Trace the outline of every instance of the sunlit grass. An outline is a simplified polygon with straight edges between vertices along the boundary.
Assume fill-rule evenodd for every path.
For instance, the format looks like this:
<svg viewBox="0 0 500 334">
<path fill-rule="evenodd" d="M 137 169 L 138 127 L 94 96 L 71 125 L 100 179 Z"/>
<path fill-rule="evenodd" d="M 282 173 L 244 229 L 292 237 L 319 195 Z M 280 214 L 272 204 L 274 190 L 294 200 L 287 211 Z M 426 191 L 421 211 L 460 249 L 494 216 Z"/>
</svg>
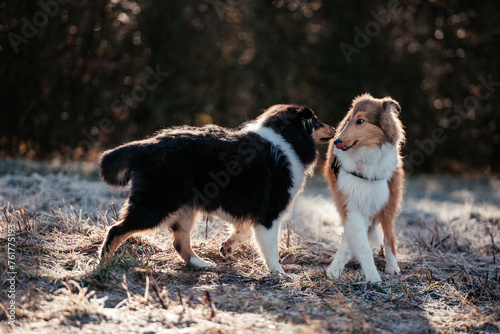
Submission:
<svg viewBox="0 0 500 334">
<path fill-rule="evenodd" d="M 455 180 L 429 179 L 436 183 L 432 194 L 421 193 L 421 183 L 410 180 L 405 204 L 397 226 L 401 276 L 393 277 L 382 274 L 383 283 L 368 285 L 358 264 L 352 260 L 338 279 L 327 279 L 325 273 L 339 244 L 342 230 L 322 179 L 312 179 L 295 207 L 289 232 L 285 223 L 280 240 L 280 258 L 287 275 L 274 276 L 268 273 L 251 239 L 238 248 L 232 261 L 219 256 L 219 245 L 228 235 L 227 226 L 216 219 L 201 220 L 193 234 L 193 247 L 200 256 L 216 262 L 218 268 L 203 270 L 187 267 L 173 249 L 169 231 L 134 236 L 125 242 L 105 264 L 101 263 L 97 255 L 107 229 L 116 221 L 118 208 L 127 194 L 109 188 L 97 180 L 84 180 L 80 174 L 0 177 L 0 196 L 7 199 L 0 213 L 0 247 L 5 250 L 7 243 L 7 226 L 14 225 L 16 245 L 17 309 L 16 331 L 25 333 L 41 328 L 49 332 L 67 326 L 98 332 L 116 331 L 126 324 L 143 324 L 152 331 L 170 329 L 195 328 L 200 332 L 243 330 L 247 332 L 326 332 L 330 331 L 371 332 L 381 329 L 392 332 L 419 331 L 495 331 L 499 324 L 500 280 L 498 223 L 500 216 L 486 201 L 461 203 L 449 190 L 461 191 Z M 385 265 L 385 259 L 376 252 L 375 263 L 381 272 Z M 2 273 L 8 273 L 7 257 L 1 256 L 0 263 Z M 470 197 L 479 198 L 484 195 L 469 190 Z M 490 189 L 482 189 L 494 198 L 499 195 Z M 131 331 L 140 331 L 141 325 L 132 325 Z M 45 193 L 41 202 L 37 191 Z"/>
</svg>

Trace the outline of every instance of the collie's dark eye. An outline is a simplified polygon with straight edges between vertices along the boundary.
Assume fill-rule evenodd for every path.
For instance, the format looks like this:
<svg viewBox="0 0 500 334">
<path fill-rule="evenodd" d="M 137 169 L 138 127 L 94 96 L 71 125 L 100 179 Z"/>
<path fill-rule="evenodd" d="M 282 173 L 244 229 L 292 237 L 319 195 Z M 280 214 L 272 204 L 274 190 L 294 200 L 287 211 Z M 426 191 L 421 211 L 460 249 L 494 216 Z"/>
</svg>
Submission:
<svg viewBox="0 0 500 334">
<path fill-rule="evenodd" d="M 356 124 L 363 124 L 364 122 L 364 120 L 362 119 L 358 119 L 356 122 Z"/>
</svg>

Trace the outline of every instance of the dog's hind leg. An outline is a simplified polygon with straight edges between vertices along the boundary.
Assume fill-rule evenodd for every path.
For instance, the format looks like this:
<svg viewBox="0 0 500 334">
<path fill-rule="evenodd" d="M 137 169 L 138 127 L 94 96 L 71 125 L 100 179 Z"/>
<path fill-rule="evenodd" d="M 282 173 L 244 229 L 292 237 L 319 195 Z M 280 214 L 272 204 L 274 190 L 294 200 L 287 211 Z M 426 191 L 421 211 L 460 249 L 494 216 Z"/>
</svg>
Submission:
<svg viewBox="0 0 500 334">
<path fill-rule="evenodd" d="M 191 247 L 190 233 L 196 221 L 197 212 L 191 208 L 185 208 L 181 209 L 169 217 L 167 222 L 173 233 L 173 246 L 182 259 L 191 266 L 198 267 L 214 267 L 215 263 L 206 261 L 198 257 L 194 252 Z"/>
<path fill-rule="evenodd" d="M 391 275 L 399 275 L 400 270 L 399 269 L 396 257 L 396 254 L 391 250 L 395 249 L 395 244 L 394 240 L 392 240 L 384 238 L 385 244 L 385 254 L 386 260 L 385 273 Z"/>
<path fill-rule="evenodd" d="M 398 265 L 396 257 L 396 244 L 395 221 L 395 217 L 398 215 L 403 198 L 404 172 L 402 167 L 400 165 L 388 184 L 391 192 L 391 195 L 387 204 L 379 214 L 378 220 L 380 221 L 384 233 L 385 251 L 386 262 L 385 273 L 391 275 L 398 275 L 400 271 Z"/>
<path fill-rule="evenodd" d="M 106 239 L 101 249 L 101 261 L 105 262 L 111 257 L 112 257 L 118 247 L 127 239 L 133 234 L 139 231 L 135 230 L 131 230 L 127 228 L 120 223 L 111 227 L 112 228 L 108 231 Z"/>
<path fill-rule="evenodd" d="M 381 250 L 382 242 L 382 229 L 380 224 L 378 224 L 374 221 L 373 221 L 368 231 L 368 237 L 371 248 L 377 251 Z"/>
<path fill-rule="evenodd" d="M 254 225 L 255 238 L 263 256 L 268 268 L 272 272 L 285 273 L 279 263 L 279 249 L 278 240 L 280 224 L 279 225 L 280 220 L 278 219 L 273 221 L 271 228 L 266 228 L 263 224 L 258 224 Z"/>
<path fill-rule="evenodd" d="M 384 234 L 385 256 L 386 260 L 385 273 L 391 275 L 399 275 L 399 269 L 396 257 L 396 240 L 394 224 L 394 219 L 391 214 L 387 215 L 387 212 L 383 211 L 381 215 L 382 222 L 381 224 Z"/>
<path fill-rule="evenodd" d="M 225 258 L 229 258 L 233 254 L 235 249 L 249 237 L 251 233 L 251 223 L 246 222 L 244 223 L 239 223 L 234 226 L 234 230 L 232 234 L 229 239 L 222 243 L 220 250 L 221 255 L 225 257 Z"/>
<path fill-rule="evenodd" d="M 394 222 L 395 218 L 395 209 L 394 205 L 387 205 L 379 214 L 377 218 L 380 221 L 384 236 L 385 256 L 386 260 L 385 273 L 391 275 L 399 275 L 399 269 L 396 257 L 397 250 L 396 249 L 396 236 Z"/>
<path fill-rule="evenodd" d="M 114 253 L 119 246 L 128 238 L 133 234 L 155 228 L 155 227 L 159 225 L 167 214 L 167 213 L 162 210 L 153 210 L 147 209 L 137 204 L 132 204 L 127 201 L 121 210 L 119 222 L 111 227 L 107 234 L 106 240 L 103 244 L 101 251 L 101 261 L 106 262 Z"/>
</svg>

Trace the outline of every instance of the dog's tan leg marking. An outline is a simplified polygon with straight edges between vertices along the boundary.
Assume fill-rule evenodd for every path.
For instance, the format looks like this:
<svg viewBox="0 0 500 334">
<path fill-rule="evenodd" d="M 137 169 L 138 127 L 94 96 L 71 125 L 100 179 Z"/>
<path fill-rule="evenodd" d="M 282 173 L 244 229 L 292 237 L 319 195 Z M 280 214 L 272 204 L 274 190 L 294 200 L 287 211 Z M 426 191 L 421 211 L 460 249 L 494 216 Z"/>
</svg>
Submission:
<svg viewBox="0 0 500 334">
<path fill-rule="evenodd" d="M 172 229 L 173 235 L 173 246 L 182 259 L 192 266 L 199 267 L 214 267 L 215 263 L 205 261 L 198 257 L 191 248 L 190 233 L 196 221 L 197 214 L 191 209 L 185 209 L 173 215 L 168 219 L 172 222 L 169 224 Z"/>
<path fill-rule="evenodd" d="M 389 180 L 390 196 L 389 201 L 377 217 L 377 220 L 381 222 L 384 236 L 386 263 L 385 272 L 386 274 L 395 275 L 399 274 L 399 269 L 396 257 L 397 253 L 396 246 L 396 239 L 394 222 L 396 217 L 399 213 L 403 195 L 403 187 L 404 177 L 402 167 L 398 167 L 390 181 Z"/>
<path fill-rule="evenodd" d="M 396 257 L 396 242 L 394 222 L 394 216 L 392 215 L 387 216 L 385 210 L 381 212 L 380 219 L 384 235 L 384 239 L 385 253 L 386 260 L 385 273 L 391 275 L 395 275 L 399 274 L 399 270 Z"/>
<path fill-rule="evenodd" d="M 113 256 L 113 255 L 118 247 L 133 234 L 139 232 L 137 231 L 130 231 L 122 235 L 116 237 L 109 243 L 108 250 L 105 254 L 109 257 Z"/>
<path fill-rule="evenodd" d="M 120 228 L 121 224 L 117 224 L 112 226 L 108 233 L 105 241 L 101 249 L 101 263 L 106 263 L 114 254 L 117 248 L 126 240 L 132 235 L 141 231 L 135 230 L 129 231 L 125 233 L 114 236 L 111 236 L 117 232 L 115 231 Z M 107 240 L 110 238 L 111 237 L 111 240 Z"/>
<path fill-rule="evenodd" d="M 236 248 L 240 245 L 250 236 L 251 232 L 251 223 L 242 223 L 234 226 L 234 230 L 232 234 L 229 239 L 222 243 L 220 250 L 220 254 L 226 258 L 230 258 L 234 252 Z"/>
</svg>

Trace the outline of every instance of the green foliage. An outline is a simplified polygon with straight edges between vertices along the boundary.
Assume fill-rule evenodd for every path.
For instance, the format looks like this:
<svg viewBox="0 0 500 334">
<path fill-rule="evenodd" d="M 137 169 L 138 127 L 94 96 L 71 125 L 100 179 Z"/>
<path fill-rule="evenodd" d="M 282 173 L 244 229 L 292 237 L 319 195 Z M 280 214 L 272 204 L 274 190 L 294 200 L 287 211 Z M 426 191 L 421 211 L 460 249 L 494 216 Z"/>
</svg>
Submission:
<svg viewBox="0 0 500 334">
<path fill-rule="evenodd" d="M 335 125 L 346 112 L 353 97 L 368 91 L 378 98 L 389 94 L 400 102 L 408 140 L 404 151 L 408 171 L 460 171 L 480 168 L 481 172 L 500 171 L 500 139 L 497 128 L 500 124 L 500 114 L 493 111 L 500 101 L 499 48 L 500 11 L 496 2 L 394 0 L 386 1 L 301 1 L 297 0 L 263 1 L 235 0 L 177 1 L 125 0 L 103 1 L 70 1 L 66 5 L 54 0 L 44 0 L 40 2 L 6 1 L 0 3 L 0 73 L 4 86 L 0 91 L 0 156 L 81 158 L 90 152 L 112 147 L 126 141 L 143 137 L 162 127 L 183 124 L 201 125 L 209 122 L 233 127 L 256 116 L 260 110 L 276 103 L 297 103 L 310 105 L 325 122 Z M 52 4 L 45 11 L 39 3 Z"/>
</svg>

